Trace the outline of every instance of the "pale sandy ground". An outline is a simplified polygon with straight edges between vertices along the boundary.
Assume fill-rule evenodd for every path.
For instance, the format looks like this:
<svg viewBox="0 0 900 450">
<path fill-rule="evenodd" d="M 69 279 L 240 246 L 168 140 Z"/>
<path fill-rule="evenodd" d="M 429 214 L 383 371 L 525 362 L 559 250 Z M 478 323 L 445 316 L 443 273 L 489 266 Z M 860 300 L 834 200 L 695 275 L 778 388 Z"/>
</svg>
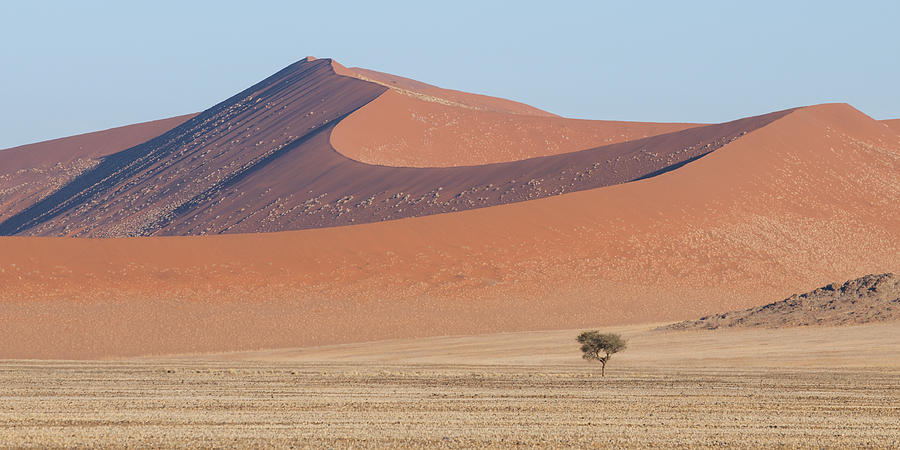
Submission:
<svg viewBox="0 0 900 450">
<path fill-rule="evenodd" d="M 744 329 L 709 331 L 654 331 L 660 324 L 605 327 L 600 330 L 619 333 L 628 340 L 628 350 L 615 356 L 614 366 L 631 368 L 658 367 L 784 368 L 788 367 L 833 368 L 888 368 L 900 370 L 900 321 L 843 327 L 805 327 L 774 329 Z M 582 364 L 574 339 L 580 330 L 562 330 L 466 336 L 435 337 L 416 340 L 406 339 L 294 349 L 285 349 L 176 356 L 180 359 L 209 359 L 272 362 L 332 362 L 396 364 L 553 365 Z"/>
<path fill-rule="evenodd" d="M 574 337 L 577 330 L 388 341 L 314 348 L 108 361 L 0 361 L 0 441 L 4 446 L 365 447 L 498 447 L 517 446 L 640 447 L 733 446 L 898 447 L 900 437 L 900 322 L 840 328 L 656 332 L 649 325 L 611 328 L 628 336 L 630 348 L 612 359 L 606 379 L 598 376 L 598 367 L 580 360 Z"/>
</svg>

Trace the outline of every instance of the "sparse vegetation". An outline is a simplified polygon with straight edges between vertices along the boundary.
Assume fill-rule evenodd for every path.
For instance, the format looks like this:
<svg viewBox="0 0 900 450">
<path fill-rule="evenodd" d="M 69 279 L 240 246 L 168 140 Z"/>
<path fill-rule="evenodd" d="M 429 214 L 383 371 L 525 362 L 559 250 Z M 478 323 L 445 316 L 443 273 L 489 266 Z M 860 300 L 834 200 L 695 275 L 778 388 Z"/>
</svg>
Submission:
<svg viewBox="0 0 900 450">
<path fill-rule="evenodd" d="M 582 344 L 581 349 L 583 353 L 583 358 L 587 360 L 595 360 L 601 362 L 601 376 L 605 376 L 605 367 L 612 354 L 622 351 L 626 348 L 626 343 L 620 335 L 611 333 L 607 334 L 602 334 L 596 330 L 583 332 L 575 339 Z"/>
</svg>

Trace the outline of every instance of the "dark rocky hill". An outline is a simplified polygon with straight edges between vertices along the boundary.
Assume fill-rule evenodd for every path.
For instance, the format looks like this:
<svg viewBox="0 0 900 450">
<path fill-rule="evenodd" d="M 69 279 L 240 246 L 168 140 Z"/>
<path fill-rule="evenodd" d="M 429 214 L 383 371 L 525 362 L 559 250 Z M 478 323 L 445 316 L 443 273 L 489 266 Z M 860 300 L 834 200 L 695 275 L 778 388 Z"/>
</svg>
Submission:
<svg viewBox="0 0 900 450">
<path fill-rule="evenodd" d="M 662 327 L 664 329 L 711 329 L 741 327 L 759 327 L 776 328 L 796 326 L 823 325 L 845 325 L 894 320 L 900 320 L 900 278 L 891 273 L 876 275 L 868 275 L 840 284 L 834 283 L 800 295 L 795 294 L 786 299 L 758 307 L 703 317 L 698 320 L 681 322 Z"/>
</svg>

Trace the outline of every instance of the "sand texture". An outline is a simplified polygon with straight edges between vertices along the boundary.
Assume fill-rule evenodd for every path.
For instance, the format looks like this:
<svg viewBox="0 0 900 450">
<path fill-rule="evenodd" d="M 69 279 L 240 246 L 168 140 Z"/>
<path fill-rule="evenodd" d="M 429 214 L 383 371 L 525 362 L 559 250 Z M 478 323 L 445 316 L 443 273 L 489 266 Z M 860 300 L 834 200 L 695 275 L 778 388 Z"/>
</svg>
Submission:
<svg viewBox="0 0 900 450">
<path fill-rule="evenodd" d="M 596 366 L 581 360 L 574 339 L 578 331 L 511 334 L 387 342 L 294 351 L 294 356 L 256 353 L 257 361 L 211 360 L 206 356 L 176 359 L 91 362 L 39 361 L 0 361 L 0 441 L 9 446 L 320 447 L 421 447 L 466 448 L 526 446 L 576 447 L 868 447 L 889 448 L 899 446 L 900 388 L 898 327 L 876 324 L 856 327 L 660 332 L 644 328 L 614 329 L 628 335 L 630 348 L 612 358 L 602 379 Z M 826 367 L 843 356 L 844 369 Z M 833 336 L 855 336 L 831 346 Z M 414 362 L 418 354 L 432 359 Z"/>
<path fill-rule="evenodd" d="M 880 122 L 884 124 L 884 125 L 892 130 L 897 133 L 900 134 L 900 119 L 890 119 L 888 120 L 883 120 Z"/>
</svg>

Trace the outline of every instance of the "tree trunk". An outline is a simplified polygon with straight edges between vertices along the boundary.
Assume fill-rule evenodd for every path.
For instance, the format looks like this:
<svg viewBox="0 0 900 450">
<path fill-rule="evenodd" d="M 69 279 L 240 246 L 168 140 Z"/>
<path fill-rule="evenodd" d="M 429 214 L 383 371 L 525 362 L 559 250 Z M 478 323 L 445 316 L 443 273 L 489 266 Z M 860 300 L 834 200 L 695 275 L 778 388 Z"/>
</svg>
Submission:
<svg viewBox="0 0 900 450">
<path fill-rule="evenodd" d="M 601 361 L 601 377 L 605 377 L 605 361 Z"/>
</svg>

